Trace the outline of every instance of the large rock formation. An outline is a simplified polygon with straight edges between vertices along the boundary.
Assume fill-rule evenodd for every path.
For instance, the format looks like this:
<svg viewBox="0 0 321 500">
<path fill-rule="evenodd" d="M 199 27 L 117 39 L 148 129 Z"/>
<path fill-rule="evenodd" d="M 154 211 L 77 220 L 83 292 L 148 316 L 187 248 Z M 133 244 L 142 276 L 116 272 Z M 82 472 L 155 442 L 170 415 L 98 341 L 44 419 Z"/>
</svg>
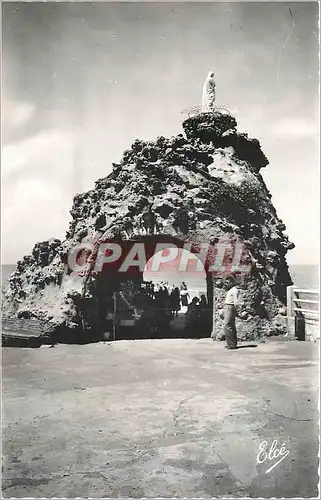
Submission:
<svg viewBox="0 0 321 500">
<path fill-rule="evenodd" d="M 199 114 L 184 121 L 184 133 L 171 138 L 159 137 L 154 141 L 136 140 L 124 154 L 119 164 L 113 164 L 112 174 L 96 181 L 94 189 L 74 197 L 71 213 L 72 218 L 64 242 L 55 239 L 35 245 L 32 254 L 19 261 L 15 272 L 10 279 L 4 302 L 5 314 L 21 317 L 35 317 L 46 320 L 65 332 L 85 326 L 82 312 L 86 300 L 90 302 L 92 291 L 85 276 L 80 276 L 76 279 L 67 273 L 67 252 L 84 238 L 115 237 L 125 234 L 130 237 L 141 232 L 143 226 L 146 232 L 172 236 L 182 241 L 212 242 L 223 237 L 236 237 L 248 246 L 253 271 L 245 278 L 244 305 L 238 320 L 238 329 L 241 337 L 254 338 L 258 336 L 285 333 L 284 305 L 286 286 L 292 284 L 285 258 L 286 252 L 294 246 L 284 233 L 285 225 L 278 217 L 271 201 L 271 196 L 259 171 L 269 163 L 256 140 L 237 132 L 235 119 L 230 115 L 217 112 Z M 219 278 L 215 282 L 215 329 L 220 332 L 220 320 L 217 314 L 223 295 Z"/>
</svg>

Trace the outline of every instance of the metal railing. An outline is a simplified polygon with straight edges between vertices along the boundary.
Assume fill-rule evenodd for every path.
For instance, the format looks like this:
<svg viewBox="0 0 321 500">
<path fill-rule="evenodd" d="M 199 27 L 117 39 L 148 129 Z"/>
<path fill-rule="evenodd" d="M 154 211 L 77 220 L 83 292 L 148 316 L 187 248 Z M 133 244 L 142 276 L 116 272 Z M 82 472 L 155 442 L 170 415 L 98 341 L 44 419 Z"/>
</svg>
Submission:
<svg viewBox="0 0 321 500">
<path fill-rule="evenodd" d="M 320 338 L 319 323 L 319 312 L 320 306 L 319 295 L 319 291 L 314 289 L 304 289 L 292 285 L 287 287 L 287 335 L 291 336 L 300 337 L 304 335 L 304 339 L 316 340 Z"/>
</svg>

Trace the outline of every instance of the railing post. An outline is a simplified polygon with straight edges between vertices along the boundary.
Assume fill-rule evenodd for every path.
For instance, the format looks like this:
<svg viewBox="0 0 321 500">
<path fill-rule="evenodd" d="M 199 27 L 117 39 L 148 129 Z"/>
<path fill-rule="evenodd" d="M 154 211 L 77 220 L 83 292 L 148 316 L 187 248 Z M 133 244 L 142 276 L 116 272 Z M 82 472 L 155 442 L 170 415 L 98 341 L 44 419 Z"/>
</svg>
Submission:
<svg viewBox="0 0 321 500">
<path fill-rule="evenodd" d="M 293 291 L 296 287 L 292 285 L 287 287 L 287 332 L 286 336 L 290 336 L 295 337 L 295 321 L 294 310 L 293 295 Z"/>
</svg>

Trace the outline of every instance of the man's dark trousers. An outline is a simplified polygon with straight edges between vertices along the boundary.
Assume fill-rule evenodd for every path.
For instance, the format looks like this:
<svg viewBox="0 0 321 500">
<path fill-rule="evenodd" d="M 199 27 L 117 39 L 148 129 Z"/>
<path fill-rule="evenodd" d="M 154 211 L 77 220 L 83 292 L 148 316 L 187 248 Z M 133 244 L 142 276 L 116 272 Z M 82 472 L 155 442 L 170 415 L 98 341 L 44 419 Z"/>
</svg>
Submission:
<svg viewBox="0 0 321 500">
<path fill-rule="evenodd" d="M 234 306 L 232 305 L 225 305 L 224 314 L 224 332 L 226 339 L 226 343 L 228 348 L 236 348 L 237 346 L 237 337 L 235 321 L 236 315 L 236 310 Z"/>
</svg>

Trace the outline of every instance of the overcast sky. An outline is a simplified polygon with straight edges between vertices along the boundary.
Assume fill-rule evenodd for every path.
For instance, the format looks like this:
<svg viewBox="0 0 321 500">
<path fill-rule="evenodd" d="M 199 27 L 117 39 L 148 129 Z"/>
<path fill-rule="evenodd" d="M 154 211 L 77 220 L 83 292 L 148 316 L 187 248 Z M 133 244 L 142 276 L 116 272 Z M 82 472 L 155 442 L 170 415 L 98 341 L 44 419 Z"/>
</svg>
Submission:
<svg viewBox="0 0 321 500">
<path fill-rule="evenodd" d="M 63 238 L 69 221 L 73 194 L 91 189 L 95 180 L 111 172 L 111 162 L 117 162 L 134 138 L 153 139 L 158 135 L 170 136 L 181 132 L 182 110 L 200 103 L 203 82 L 209 70 L 215 70 L 217 81 L 217 103 L 228 107 L 236 116 L 240 129 L 259 139 L 271 163 L 262 173 L 273 196 L 272 200 L 287 227 L 287 233 L 297 247 L 288 254 L 288 263 L 312 264 L 318 262 L 318 195 L 318 3 L 204 4 L 144 3 L 6 3 L 2 5 L 3 41 L 3 82 L 2 219 L 3 263 L 13 263 L 31 250 L 35 242 L 54 237 Z"/>
</svg>

